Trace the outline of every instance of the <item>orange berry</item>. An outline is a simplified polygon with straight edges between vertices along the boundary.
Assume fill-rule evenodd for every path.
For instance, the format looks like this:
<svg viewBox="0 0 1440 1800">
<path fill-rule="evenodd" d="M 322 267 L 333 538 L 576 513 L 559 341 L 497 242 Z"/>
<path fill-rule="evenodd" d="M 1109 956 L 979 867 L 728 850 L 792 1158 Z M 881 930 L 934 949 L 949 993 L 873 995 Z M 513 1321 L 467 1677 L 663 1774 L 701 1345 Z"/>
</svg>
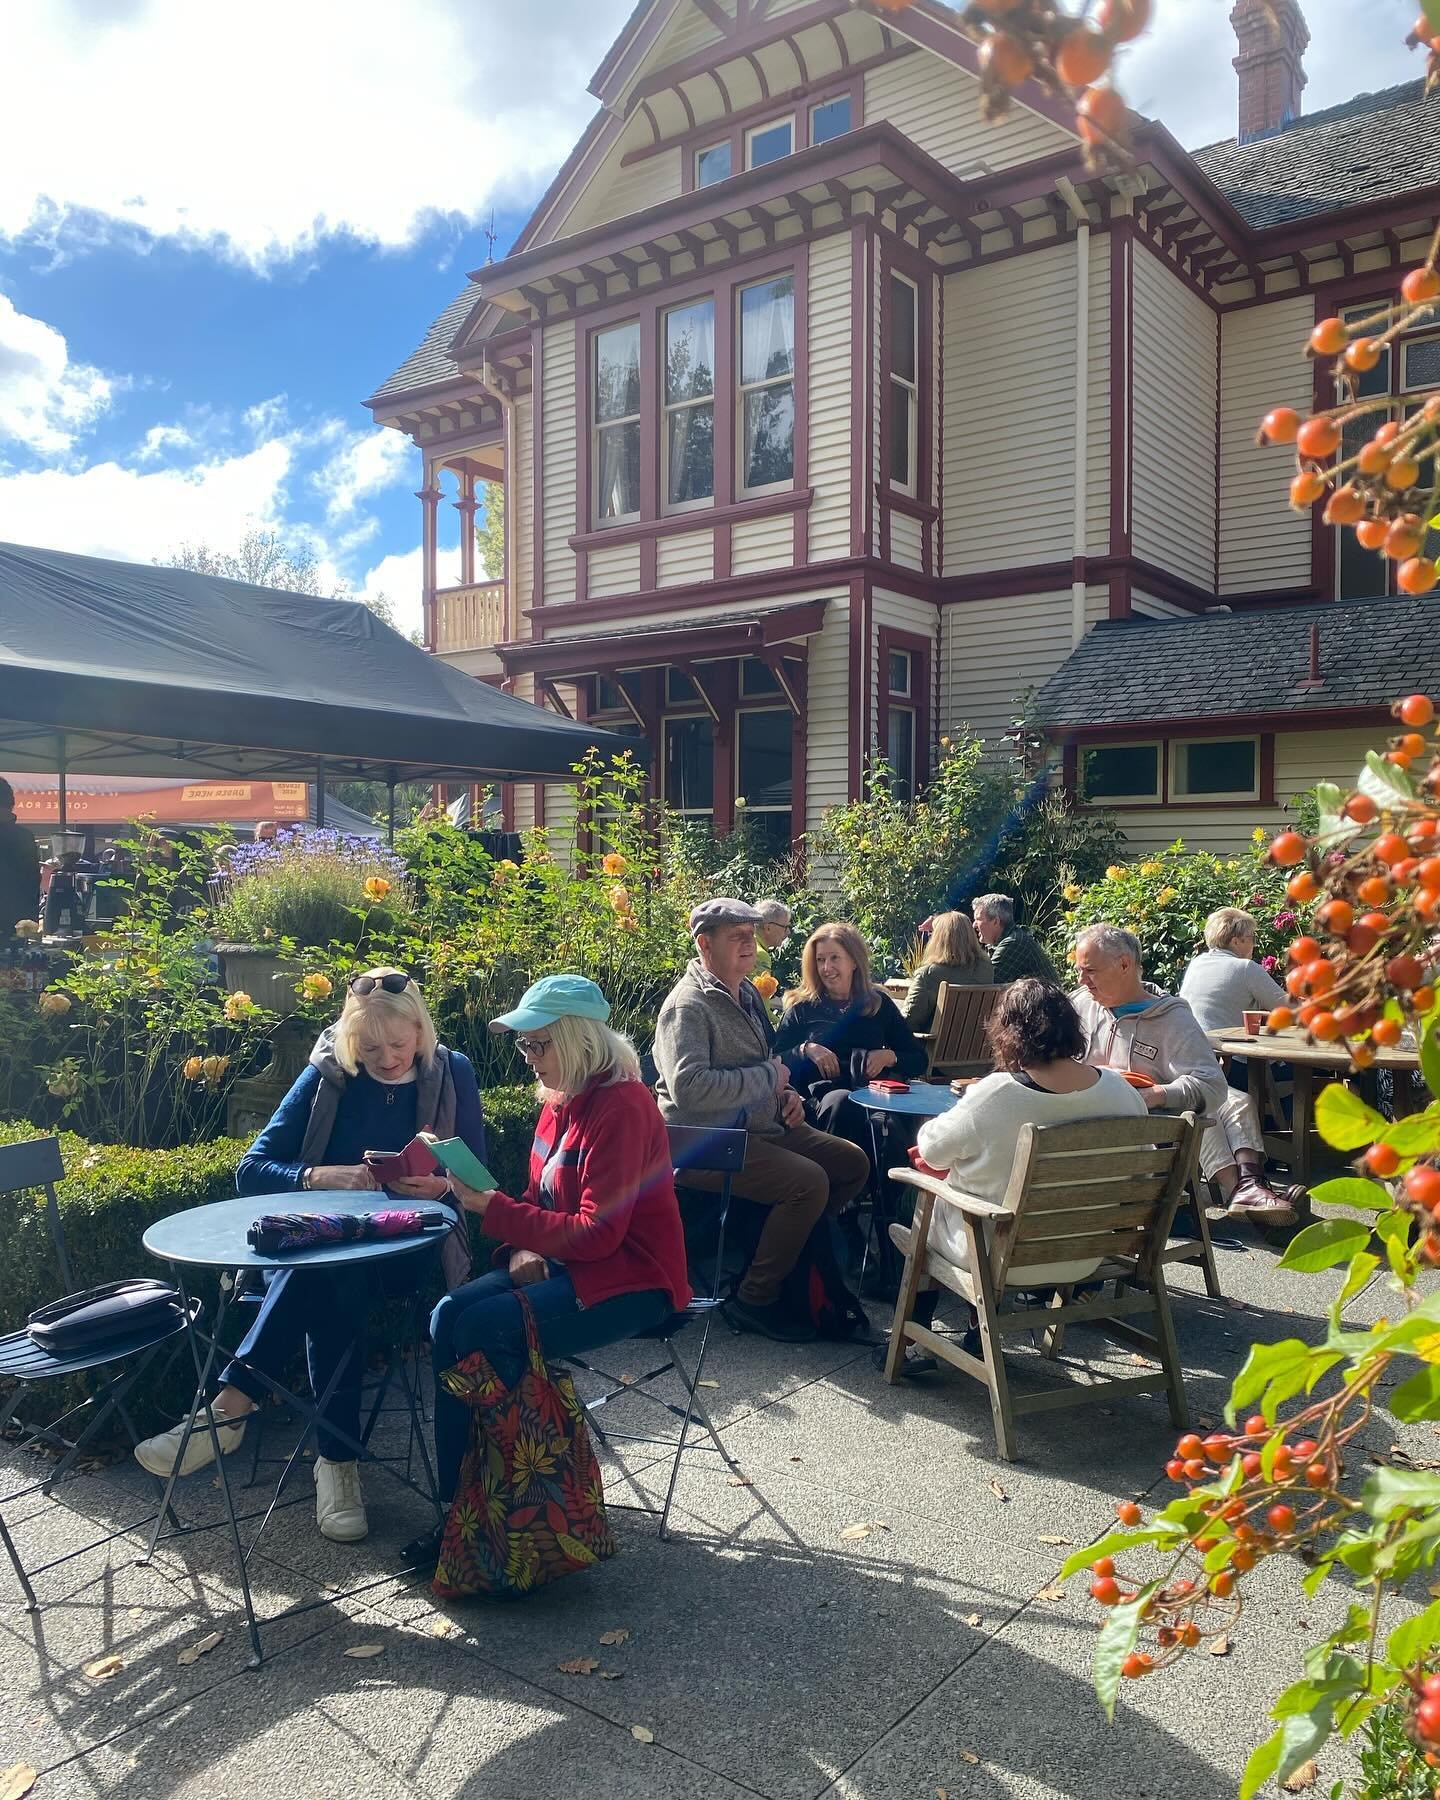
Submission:
<svg viewBox="0 0 1440 1800">
<path fill-rule="evenodd" d="M 1357 454 L 1357 468 L 1361 474 L 1372 477 L 1383 473 L 1388 466 L 1391 459 L 1390 450 L 1376 439 L 1370 439 Z M 1378 547 L 1378 543 L 1366 547 L 1374 548 Z"/>
<path fill-rule="evenodd" d="M 1396 575 L 1396 582 L 1400 591 L 1412 595 L 1422 595 L 1434 589 L 1440 577 L 1440 569 L 1433 560 L 1417 556 L 1401 563 Z"/>
<path fill-rule="evenodd" d="M 1097 26 L 1113 41 L 1119 43 L 1131 41 L 1143 33 L 1149 22 L 1152 0 L 1101 0 L 1095 14 Z"/>
<path fill-rule="evenodd" d="M 1435 716 L 1434 704 L 1426 695 L 1417 693 L 1411 695 L 1399 702 L 1396 710 L 1397 716 L 1407 725 L 1421 729 L 1432 722 Z"/>
<path fill-rule="evenodd" d="M 1440 275 L 1434 268 L 1426 266 L 1413 270 L 1405 277 L 1401 287 L 1402 297 L 1411 305 L 1425 304 L 1440 297 Z"/>
<path fill-rule="evenodd" d="M 1426 741 L 1420 733 L 1407 733 L 1401 737 L 1397 746 L 1413 759 L 1422 756 L 1426 749 Z"/>
<path fill-rule="evenodd" d="M 1339 317 L 1331 317 L 1319 322 L 1314 328 L 1310 337 L 1310 349 L 1314 354 L 1322 356 L 1334 356 L 1339 354 L 1347 347 L 1348 335 L 1345 325 Z"/>
<path fill-rule="evenodd" d="M 1309 1028 L 1312 1036 L 1319 1042 L 1334 1042 L 1343 1036 L 1343 1028 L 1333 1012 L 1321 1011 L 1312 1020 Z"/>
<path fill-rule="evenodd" d="M 1322 947 L 1313 936 L 1306 935 L 1293 940 L 1288 947 L 1288 955 L 1291 961 L 1301 964 L 1307 964 L 1323 956 Z"/>
<path fill-rule="evenodd" d="M 1236 1578 L 1233 1571 L 1229 1569 L 1224 1569 L 1219 1571 L 1211 1577 L 1209 1584 L 1211 1592 L 1221 1598 L 1228 1597 L 1234 1590 L 1236 1583 Z"/>
<path fill-rule="evenodd" d="M 1269 1013 L 1266 1021 L 1267 1029 L 1273 1032 L 1279 1032 L 1292 1028 L 1295 1022 L 1295 1016 L 1292 1010 L 1286 1007 L 1277 1007 Z"/>
<path fill-rule="evenodd" d="M 1384 543 L 1389 527 L 1385 519 L 1363 519 L 1355 528 L 1355 535 L 1362 547 L 1372 551 L 1380 550 Z"/>
<path fill-rule="evenodd" d="M 1371 875 L 1358 884 L 1357 893 L 1359 898 L 1368 905 L 1378 906 L 1384 904 L 1391 896 L 1391 884 L 1384 875 Z"/>
<path fill-rule="evenodd" d="M 1348 484 L 1338 489 L 1331 495 L 1323 516 L 1325 524 L 1341 526 L 1354 525 L 1363 519 L 1366 505 L 1365 498 L 1358 489 Z"/>
<path fill-rule="evenodd" d="M 1357 823 L 1364 824 L 1371 822 L 1377 816 L 1378 808 L 1376 804 L 1369 796 L 1362 793 L 1357 793 L 1349 796 L 1342 809 L 1344 816 Z"/>
<path fill-rule="evenodd" d="M 1371 1173 L 1386 1179 L 1395 1174 L 1401 1160 L 1398 1153 L 1389 1145 L 1377 1142 L 1369 1147 L 1365 1153 L 1364 1160 Z"/>
<path fill-rule="evenodd" d="M 1349 344 L 1344 353 L 1345 364 L 1353 371 L 1363 373 L 1375 369 L 1384 351 L 1384 347 L 1371 338 L 1357 338 Z"/>
<path fill-rule="evenodd" d="M 1141 1510 L 1138 1504 L 1132 1500 L 1124 1500 L 1116 1503 L 1114 1510 L 1117 1518 L 1121 1523 L 1132 1526 L 1139 1524 L 1142 1516 Z"/>
<path fill-rule="evenodd" d="M 1118 1582 L 1111 1576 L 1097 1578 L 1093 1583 L 1090 1590 L 1091 1596 L 1101 1606 L 1114 1606 L 1120 1599 L 1120 1590 Z"/>
<path fill-rule="evenodd" d="M 1382 1018 L 1376 1022 L 1371 1031 L 1372 1041 L 1382 1047 L 1393 1047 L 1398 1044 L 1402 1035 L 1402 1028 L 1397 1020 L 1386 1018 Z"/>
<path fill-rule="evenodd" d="M 1300 455 L 1315 460 L 1323 460 L 1333 454 L 1339 447 L 1341 440 L 1341 428 L 1335 420 L 1323 415 L 1317 415 L 1306 420 L 1298 430 L 1296 442 Z"/>
<path fill-rule="evenodd" d="M 1377 839 L 1373 847 L 1374 853 L 1379 860 L 1391 866 L 1407 857 L 1409 848 L 1404 839 L 1394 832 L 1387 832 Z"/>
<path fill-rule="evenodd" d="M 1308 991 L 1316 995 L 1321 995 L 1330 991 L 1335 985 L 1338 973 L 1336 965 L 1323 956 L 1303 965 L 1304 980 Z"/>
<path fill-rule="evenodd" d="M 1313 469 L 1304 469 L 1295 475 L 1290 486 L 1290 500 L 1293 508 L 1302 509 L 1317 502 L 1326 493 L 1326 484 L 1321 475 Z"/>
<path fill-rule="evenodd" d="M 1007 88 L 1019 87 L 1033 71 L 1033 62 L 1029 53 L 1019 39 L 1006 32 L 994 32 L 980 44 L 978 60 L 982 75 L 988 75 Z"/>
<path fill-rule="evenodd" d="M 1383 474 L 1386 485 L 1397 492 L 1402 492 L 1414 486 L 1420 477 L 1420 464 L 1414 457 L 1407 455 L 1394 457 Z"/>
<path fill-rule="evenodd" d="M 1392 957 L 1386 965 L 1386 977 L 1396 989 L 1409 990 L 1419 986 L 1424 979 L 1425 969 L 1419 958 L 1407 953 Z"/>
<path fill-rule="evenodd" d="M 1287 831 L 1279 834 L 1271 843 L 1268 854 L 1271 861 L 1282 867 L 1298 864 L 1304 857 L 1307 849 L 1307 841 L 1299 832 Z"/>
<path fill-rule="evenodd" d="M 1307 869 L 1292 877 L 1287 886 L 1287 896 L 1293 901 L 1299 904 L 1306 904 L 1315 899 L 1320 891 L 1319 882 Z"/>
<path fill-rule="evenodd" d="M 1341 898 L 1335 898 L 1321 906 L 1317 915 L 1319 923 L 1328 931 L 1336 935 L 1344 935 L 1354 923 L 1354 910 L 1349 902 Z"/>
<path fill-rule="evenodd" d="M 1351 1050 L 1351 1060 L 1354 1067 L 1358 1070 L 1365 1070 L 1373 1066 L 1376 1060 L 1374 1051 L 1367 1045 L 1362 1043 L 1354 1045 Z"/>
<path fill-rule="evenodd" d="M 1427 982 L 1413 989 L 1412 996 L 1412 1003 L 1418 1012 L 1425 1013 L 1429 1012 L 1434 1005 L 1436 991 L 1434 987 Z"/>
<path fill-rule="evenodd" d="M 1416 914 L 1423 919 L 1430 919 L 1440 912 L 1440 886 L 1428 886 L 1421 889 L 1414 898 L 1413 905 Z"/>
<path fill-rule="evenodd" d="M 1118 138 L 1124 130 L 1126 107 L 1119 93 L 1113 88 L 1092 86 L 1086 88 L 1080 97 L 1076 109 L 1078 130 L 1085 141 L 1093 145 Z"/>
<path fill-rule="evenodd" d="M 1137 1679 L 1150 1672 L 1153 1667 L 1153 1659 L 1143 1652 L 1130 1652 L 1122 1665 L 1122 1676 L 1127 1679 Z"/>
<path fill-rule="evenodd" d="M 1272 444 L 1290 444 L 1295 442 L 1301 423 L 1301 416 L 1294 408 L 1278 407 L 1267 413 L 1261 423 L 1260 434 L 1264 440 Z"/>
<path fill-rule="evenodd" d="M 1424 543 L 1425 529 L 1422 521 L 1412 514 L 1407 514 L 1396 520 L 1388 527 L 1383 545 L 1383 554 L 1391 560 L 1404 561 L 1418 555 Z"/>
<path fill-rule="evenodd" d="M 1293 1530 L 1296 1522 L 1296 1516 L 1292 1507 L 1281 1502 L 1270 1507 L 1267 1516 L 1267 1521 L 1273 1530 L 1282 1535 L 1287 1534 Z"/>
<path fill-rule="evenodd" d="M 1111 61 L 1111 47 L 1101 33 L 1088 26 L 1081 25 L 1068 32 L 1061 41 L 1054 57 L 1055 68 L 1062 81 L 1073 87 L 1084 88 L 1097 80 L 1105 71 Z"/>
<path fill-rule="evenodd" d="M 1431 1211 L 1440 1203 L 1440 1169 L 1428 1164 L 1418 1164 L 1408 1171 L 1404 1179 L 1407 1193 L 1412 1200 Z"/>
<path fill-rule="evenodd" d="M 1386 753 L 1385 760 L 1399 768 L 1408 770 L 1412 760 L 1410 756 L 1402 750 L 1392 750 Z"/>
</svg>

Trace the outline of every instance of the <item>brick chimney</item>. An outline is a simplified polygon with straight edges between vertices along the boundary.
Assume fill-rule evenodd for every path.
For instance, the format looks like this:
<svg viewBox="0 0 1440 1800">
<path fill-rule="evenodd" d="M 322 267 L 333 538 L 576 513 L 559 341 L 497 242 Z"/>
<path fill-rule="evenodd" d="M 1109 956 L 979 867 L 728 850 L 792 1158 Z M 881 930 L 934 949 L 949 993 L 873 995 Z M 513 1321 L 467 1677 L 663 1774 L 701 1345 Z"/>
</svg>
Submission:
<svg viewBox="0 0 1440 1800">
<path fill-rule="evenodd" d="M 1229 17 L 1240 51 L 1232 61 L 1239 78 L 1238 140 L 1243 144 L 1274 133 L 1300 115 L 1301 93 L 1306 81 L 1301 60 L 1310 38 L 1298 0 L 1237 0 Z"/>
</svg>

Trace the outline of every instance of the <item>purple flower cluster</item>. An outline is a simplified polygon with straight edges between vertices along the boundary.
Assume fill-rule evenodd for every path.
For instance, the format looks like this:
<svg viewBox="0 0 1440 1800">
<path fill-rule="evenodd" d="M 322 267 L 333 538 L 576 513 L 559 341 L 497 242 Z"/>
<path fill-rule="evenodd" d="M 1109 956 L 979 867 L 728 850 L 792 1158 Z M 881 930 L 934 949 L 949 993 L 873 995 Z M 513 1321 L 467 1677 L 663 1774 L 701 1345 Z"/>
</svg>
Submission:
<svg viewBox="0 0 1440 1800">
<path fill-rule="evenodd" d="M 1293 911 L 1283 910 L 1274 915 L 1273 924 L 1277 930 L 1286 930 L 1294 927 L 1298 922 L 1299 915 Z"/>
<path fill-rule="evenodd" d="M 1272 955 L 1267 955 L 1261 961 L 1262 968 L 1268 973 L 1273 975 L 1279 967 L 1279 959 Z"/>
<path fill-rule="evenodd" d="M 393 881 L 403 880 L 408 872 L 402 858 L 383 848 L 376 840 L 328 828 L 299 825 L 278 830 L 273 840 L 241 843 L 231 848 L 225 856 L 226 872 L 232 879 L 273 871 L 287 864 L 322 858 L 354 863 L 368 874 L 381 874 Z"/>
</svg>

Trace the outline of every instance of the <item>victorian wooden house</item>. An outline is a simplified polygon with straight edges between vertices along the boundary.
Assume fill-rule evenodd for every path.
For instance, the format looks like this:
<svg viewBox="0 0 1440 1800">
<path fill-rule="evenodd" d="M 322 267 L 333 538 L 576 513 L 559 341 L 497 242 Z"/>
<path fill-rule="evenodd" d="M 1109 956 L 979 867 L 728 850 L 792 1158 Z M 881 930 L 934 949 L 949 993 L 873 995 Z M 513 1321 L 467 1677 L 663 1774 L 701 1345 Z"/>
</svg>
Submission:
<svg viewBox="0 0 1440 1800">
<path fill-rule="evenodd" d="M 1307 117 L 1300 110 L 1306 28 L 1295 0 L 1237 0 L 1238 138 L 1186 153 L 1159 122 L 1139 121 L 1132 173 L 1088 175 L 1066 111 L 1035 88 L 995 125 L 981 119 L 974 47 L 939 0 L 888 13 L 844 0 L 641 0 L 592 81 L 599 110 L 507 256 L 480 270 L 369 404 L 377 420 L 409 434 L 422 456 L 425 641 L 438 654 L 541 705 L 644 737 L 664 797 L 725 831 L 742 799 L 775 843 L 790 842 L 856 789 L 877 750 L 906 784 L 924 781 L 940 734 L 969 726 L 998 741 L 1027 694 L 1079 799 L 1118 809 L 1132 845 L 1236 843 L 1317 778 L 1346 770 L 1377 720 L 1393 674 L 1376 663 L 1408 603 L 1385 598 L 1386 569 L 1287 507 L 1284 453 L 1255 448 L 1255 422 L 1270 405 L 1312 403 L 1316 376 L 1302 349 L 1315 317 L 1385 299 L 1423 254 L 1440 208 L 1440 114 L 1414 84 Z M 504 481 L 508 520 L 504 580 L 477 582 L 472 531 L 477 481 Z M 1440 329 L 1397 343 L 1375 375 L 1396 404 L 1440 372 Z M 461 586 L 436 587 L 437 510 L 453 498 L 461 516 Z M 543 819 L 544 794 L 523 789 L 505 797 L 515 826 Z"/>
</svg>

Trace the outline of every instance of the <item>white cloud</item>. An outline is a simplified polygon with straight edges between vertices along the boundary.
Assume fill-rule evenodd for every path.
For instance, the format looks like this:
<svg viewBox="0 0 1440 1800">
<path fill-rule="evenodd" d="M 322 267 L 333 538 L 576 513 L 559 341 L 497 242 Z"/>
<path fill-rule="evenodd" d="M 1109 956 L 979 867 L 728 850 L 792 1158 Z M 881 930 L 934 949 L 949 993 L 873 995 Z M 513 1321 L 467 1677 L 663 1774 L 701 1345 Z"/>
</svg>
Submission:
<svg viewBox="0 0 1440 1800">
<path fill-rule="evenodd" d="M 198 4 L 193 0 L 136 0 L 105 9 L 76 0 L 8 0 L 0 10 L 0 66 L 25 75 L 7 82 L 0 117 L 0 237 L 37 232 L 66 250 L 120 226 L 204 245 L 257 265 L 304 251 L 329 234 L 344 233 L 381 245 L 404 246 L 437 214 L 478 221 L 498 197 L 534 192 L 568 151 L 594 106 L 584 84 L 629 11 L 629 0 L 554 0 L 518 7 L 504 0 L 254 0 L 240 9 Z"/>
<path fill-rule="evenodd" d="M 0 292 L 0 468 L 3 464 L 6 439 L 42 456 L 53 457 L 69 453 L 77 439 L 109 406 L 115 384 L 98 369 L 70 361 L 65 337 L 51 325 L 20 312 L 6 295 Z"/>
<path fill-rule="evenodd" d="M 396 626 L 402 633 L 420 632 L 422 624 L 423 565 L 421 549 L 417 548 L 404 553 L 387 555 L 368 571 L 356 591 L 359 598 L 371 598 L 383 593 L 394 606 Z M 440 549 L 437 559 L 437 585 L 442 587 L 460 584 L 459 552 Z"/>
<path fill-rule="evenodd" d="M 171 452 L 195 449 L 196 441 L 189 429 L 175 424 L 158 424 L 148 429 L 140 447 L 134 454 L 134 459 L 141 464 L 161 461 Z"/>
<path fill-rule="evenodd" d="M 414 474 L 415 451 L 409 439 L 393 429 L 383 428 L 354 434 L 312 478 L 312 485 L 325 499 L 328 518 L 333 522 L 352 513 L 361 502 Z"/>
</svg>

